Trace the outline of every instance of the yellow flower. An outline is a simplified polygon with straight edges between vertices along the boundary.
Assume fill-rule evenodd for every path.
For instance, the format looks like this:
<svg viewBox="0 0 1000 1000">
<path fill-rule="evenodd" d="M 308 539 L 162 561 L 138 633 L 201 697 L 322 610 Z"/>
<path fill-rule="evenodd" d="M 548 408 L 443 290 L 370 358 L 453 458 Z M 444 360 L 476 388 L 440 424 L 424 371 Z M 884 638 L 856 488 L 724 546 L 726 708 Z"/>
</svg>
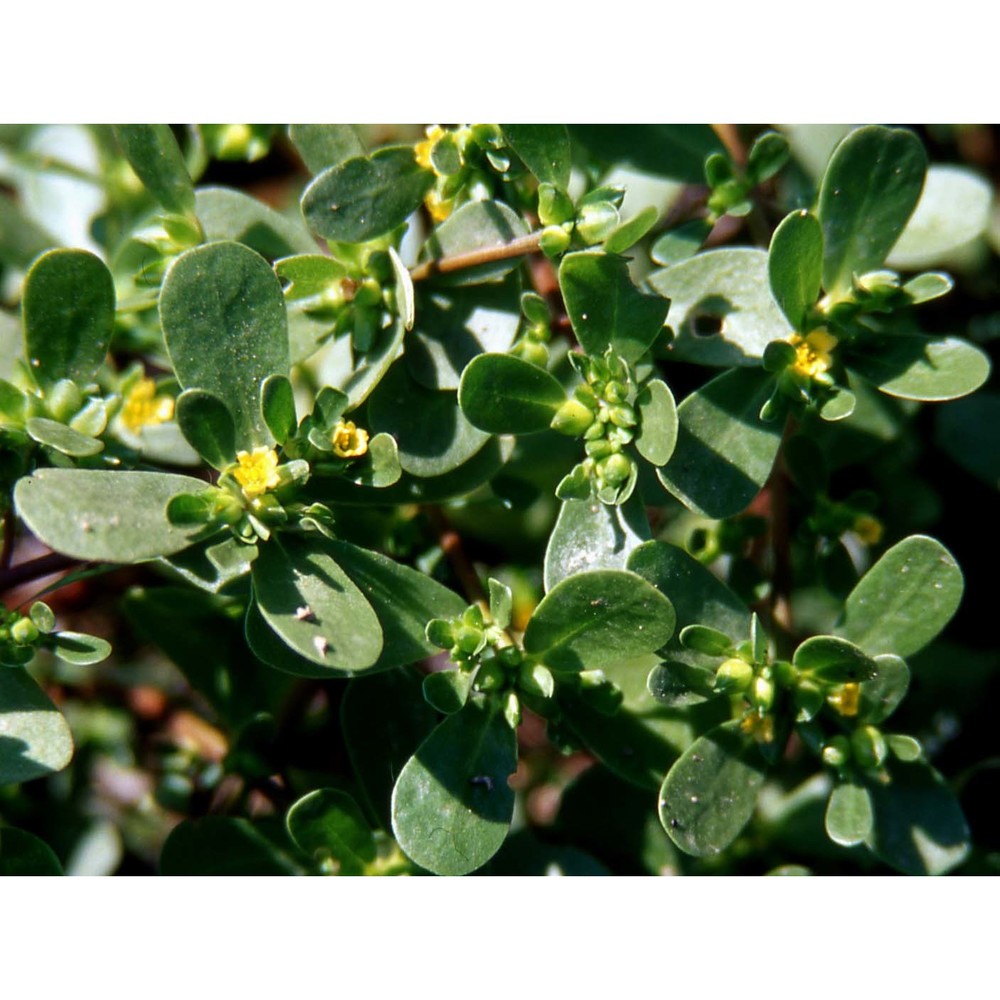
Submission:
<svg viewBox="0 0 1000 1000">
<path fill-rule="evenodd" d="M 862 514 L 857 517 L 852 525 L 852 529 L 859 539 L 867 545 L 876 545 L 880 541 L 883 533 L 883 525 L 878 519 L 870 515 Z"/>
<path fill-rule="evenodd" d="M 340 421 L 335 427 L 331 437 L 334 453 L 341 458 L 355 458 L 363 456 L 367 452 L 369 436 L 366 430 L 357 428 L 352 421 Z"/>
<path fill-rule="evenodd" d="M 759 743 L 771 743 L 774 739 L 774 721 L 771 715 L 760 716 L 753 711 L 743 718 L 740 725 L 740 729 L 744 734 L 751 735 Z"/>
<path fill-rule="evenodd" d="M 415 144 L 414 151 L 416 161 L 423 169 L 435 170 L 431 157 L 434 146 L 445 134 L 444 130 L 438 125 L 428 126 L 425 131 L 426 139 Z"/>
<path fill-rule="evenodd" d="M 138 434 L 144 426 L 161 424 L 172 419 L 174 412 L 174 399 L 168 396 L 156 397 L 156 384 L 151 378 L 141 378 L 126 396 L 121 413 L 122 422 L 131 433 Z"/>
<path fill-rule="evenodd" d="M 827 700 L 834 709 L 845 717 L 853 717 L 858 715 L 860 699 L 860 684 L 855 682 L 848 682 L 837 692 L 829 696 Z"/>
<path fill-rule="evenodd" d="M 790 341 L 796 349 L 796 360 L 791 366 L 792 370 L 811 379 L 829 370 L 833 362 L 831 352 L 837 345 L 839 339 L 823 329 L 818 329 L 803 337 L 795 333 Z"/>
<path fill-rule="evenodd" d="M 274 450 L 265 446 L 259 446 L 251 452 L 242 451 L 237 454 L 237 466 L 232 473 L 233 477 L 241 487 L 245 496 L 249 499 L 253 499 L 278 485 L 280 478 L 277 472 L 278 458 Z"/>
<path fill-rule="evenodd" d="M 454 201 L 451 199 L 446 200 L 442 199 L 436 190 L 431 190 L 425 197 L 424 203 L 433 221 L 439 223 L 447 219 L 450 215 L 454 206 Z"/>
</svg>

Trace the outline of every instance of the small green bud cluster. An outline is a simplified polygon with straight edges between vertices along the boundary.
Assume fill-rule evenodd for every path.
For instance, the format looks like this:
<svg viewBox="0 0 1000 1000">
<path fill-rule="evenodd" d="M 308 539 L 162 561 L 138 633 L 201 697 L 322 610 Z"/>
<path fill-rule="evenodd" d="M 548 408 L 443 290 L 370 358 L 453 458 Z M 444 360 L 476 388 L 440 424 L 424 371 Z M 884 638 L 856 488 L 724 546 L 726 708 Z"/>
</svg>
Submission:
<svg viewBox="0 0 1000 1000">
<path fill-rule="evenodd" d="M 553 429 L 568 436 L 583 438 L 587 458 L 568 475 L 556 492 L 562 499 L 583 498 L 594 493 L 604 503 L 622 503 L 631 492 L 637 475 L 636 460 L 624 450 L 634 439 L 639 421 L 634 405 L 636 390 L 634 377 L 627 363 L 610 352 L 602 359 L 573 354 L 572 361 L 587 381 L 575 388 L 571 397 L 558 408 L 550 424 Z"/>
<path fill-rule="evenodd" d="M 27 615 L 8 610 L 0 604 L 0 667 L 15 667 L 24 666 L 30 662 L 40 648 L 49 649 L 58 656 L 72 663 L 87 664 L 102 661 L 110 652 L 110 645 L 103 640 L 77 633 L 55 631 L 55 617 L 49 606 L 37 600 L 32 604 Z"/>
<path fill-rule="evenodd" d="M 540 242 L 541 248 L 547 256 L 554 258 L 567 251 L 575 240 L 582 246 L 594 246 L 602 243 L 619 227 L 621 220 L 619 212 L 624 196 L 624 189 L 614 186 L 604 186 L 596 188 L 584 195 L 575 206 L 565 192 L 551 184 L 543 183 L 538 188 L 538 216 L 544 228 Z"/>
<path fill-rule="evenodd" d="M 754 187 L 773 176 L 782 168 L 789 158 L 790 150 L 786 139 L 778 133 L 768 132 L 758 137 L 750 150 L 745 170 L 741 170 L 726 153 L 713 153 L 707 157 L 704 168 L 706 180 L 712 190 L 708 198 L 709 220 L 713 223 L 724 215 L 739 217 L 748 215 L 753 207 L 751 192 Z"/>
<path fill-rule="evenodd" d="M 551 338 L 551 319 L 549 307 L 541 296 L 533 292 L 525 292 L 521 297 L 521 309 L 524 319 L 521 336 L 512 348 L 511 353 L 531 363 L 543 368 L 547 365 L 549 354 L 547 345 Z"/>
</svg>

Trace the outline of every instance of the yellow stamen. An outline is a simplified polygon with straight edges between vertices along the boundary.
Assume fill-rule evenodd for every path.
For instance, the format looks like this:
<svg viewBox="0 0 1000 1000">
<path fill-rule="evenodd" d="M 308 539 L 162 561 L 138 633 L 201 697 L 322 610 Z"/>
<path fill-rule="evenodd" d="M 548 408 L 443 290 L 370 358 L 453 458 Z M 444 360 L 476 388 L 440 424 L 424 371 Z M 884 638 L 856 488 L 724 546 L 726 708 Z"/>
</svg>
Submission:
<svg viewBox="0 0 1000 1000">
<path fill-rule="evenodd" d="M 355 458 L 363 456 L 368 450 L 369 435 L 366 430 L 357 428 L 352 421 L 339 421 L 334 430 L 331 439 L 334 453 L 341 458 Z"/>
<path fill-rule="evenodd" d="M 122 422 L 131 433 L 138 434 L 144 426 L 161 424 L 172 419 L 174 414 L 174 399 L 168 396 L 157 397 L 155 381 L 148 378 L 141 378 L 126 396 L 121 413 Z"/>
<path fill-rule="evenodd" d="M 425 197 L 425 205 L 434 222 L 439 223 L 447 219 L 450 215 L 454 206 L 453 200 L 443 200 L 436 191 L 432 190 Z"/>
<path fill-rule="evenodd" d="M 428 126 L 425 131 L 426 139 L 415 144 L 414 151 L 416 161 L 422 168 L 436 171 L 431 157 L 434 146 L 445 134 L 444 130 L 438 125 Z"/>
<path fill-rule="evenodd" d="M 752 712 L 744 717 L 739 727 L 744 734 L 752 735 L 757 743 L 771 743 L 774 739 L 774 721 L 771 715 L 760 716 Z"/>
<path fill-rule="evenodd" d="M 860 701 L 860 685 L 856 682 L 848 682 L 837 692 L 829 696 L 827 700 L 834 709 L 845 717 L 853 717 L 858 714 Z"/>
<path fill-rule="evenodd" d="M 808 378 L 814 378 L 818 375 L 827 371 L 832 367 L 833 361 L 831 353 L 838 343 L 838 338 L 823 329 L 818 329 L 803 337 L 795 333 L 790 341 L 796 349 L 796 360 L 791 366 L 792 370 Z"/>
<path fill-rule="evenodd" d="M 852 529 L 859 539 L 867 545 L 876 545 L 881 539 L 883 532 L 883 525 L 878 519 L 870 515 L 859 515 L 855 520 L 852 526 Z"/>
<path fill-rule="evenodd" d="M 241 487 L 245 496 L 250 500 L 279 485 L 280 478 L 277 472 L 278 458 L 274 450 L 265 446 L 259 446 L 251 452 L 242 451 L 237 454 L 238 466 L 232 470 L 233 477 Z"/>
</svg>

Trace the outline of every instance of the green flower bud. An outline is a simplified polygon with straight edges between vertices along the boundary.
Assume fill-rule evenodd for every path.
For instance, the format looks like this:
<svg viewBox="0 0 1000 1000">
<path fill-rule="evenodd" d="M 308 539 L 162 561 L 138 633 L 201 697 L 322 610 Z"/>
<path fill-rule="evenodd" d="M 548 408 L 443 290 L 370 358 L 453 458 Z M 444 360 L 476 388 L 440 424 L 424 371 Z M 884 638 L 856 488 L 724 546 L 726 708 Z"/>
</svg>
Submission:
<svg viewBox="0 0 1000 1000">
<path fill-rule="evenodd" d="M 851 746 L 856 762 L 864 769 L 873 769 L 881 766 L 884 762 L 888 753 L 887 745 L 884 737 L 877 727 L 870 725 L 866 725 L 855 730 L 851 737 Z"/>
<path fill-rule="evenodd" d="M 722 691 L 743 692 L 750 686 L 753 679 L 753 668 L 742 660 L 735 658 L 731 658 L 724 661 L 717 669 L 715 680 L 715 689 Z"/>
<path fill-rule="evenodd" d="M 616 381 L 610 381 L 606 386 L 604 392 L 604 397 L 607 402 L 614 404 L 624 404 L 627 398 L 627 387 Z"/>
<path fill-rule="evenodd" d="M 599 410 L 600 404 L 592 387 L 587 384 L 580 384 L 574 390 L 573 395 L 582 404 L 595 413 Z"/>
<path fill-rule="evenodd" d="M 558 432 L 573 437 L 577 437 L 584 433 L 595 420 L 594 412 L 576 399 L 569 399 L 559 407 L 552 420 L 550 426 Z"/>
<path fill-rule="evenodd" d="M 755 705 L 766 710 L 771 708 L 774 702 L 775 692 L 775 687 L 772 681 L 763 677 L 759 676 L 754 679 L 752 687 L 752 700 Z"/>
<path fill-rule="evenodd" d="M 38 639 L 40 634 L 37 628 L 29 618 L 20 618 L 10 629 L 11 637 L 15 643 L 23 646 L 35 643 Z"/>
<path fill-rule="evenodd" d="M 614 205 L 609 202 L 603 201 L 583 206 L 580 211 L 576 223 L 576 230 L 583 242 L 589 245 L 597 244 L 604 240 L 616 229 L 620 222 L 620 216 Z"/>
<path fill-rule="evenodd" d="M 635 426 L 637 422 L 637 418 L 635 412 L 632 407 L 625 404 L 612 406 L 610 409 L 610 421 L 620 428 L 627 428 Z"/>
<path fill-rule="evenodd" d="M 471 626 L 461 626 L 456 630 L 454 647 L 462 653 L 471 655 L 480 651 L 485 644 L 486 638 L 482 630 Z"/>
<path fill-rule="evenodd" d="M 536 341 L 528 339 L 522 339 L 515 349 L 517 354 L 524 360 L 539 367 L 545 367 L 548 361 L 549 353 L 545 345 Z"/>
<path fill-rule="evenodd" d="M 83 398 L 79 389 L 70 379 L 64 379 L 59 381 L 46 393 L 45 400 L 48 411 L 56 421 L 66 423 L 82 406 Z"/>
<path fill-rule="evenodd" d="M 822 754 L 823 762 L 830 767 L 838 769 L 846 765 L 851 755 L 851 745 L 847 737 L 843 735 L 836 735 L 823 747 Z"/>
<path fill-rule="evenodd" d="M 548 226 L 542 232 L 539 242 L 540 248 L 546 256 L 553 258 L 558 256 L 567 250 L 571 241 L 570 234 L 560 226 Z"/>
<path fill-rule="evenodd" d="M 486 692 L 502 690 L 506 683 L 506 676 L 503 668 L 497 661 L 492 660 L 482 664 L 476 674 L 475 681 L 475 686 L 477 690 Z"/>
<path fill-rule="evenodd" d="M 550 671 L 542 664 L 526 662 L 521 665 L 518 676 L 518 686 L 526 692 L 545 698 L 551 698 L 554 692 L 555 684 L 554 679 Z"/>
<path fill-rule="evenodd" d="M 602 478 L 605 483 L 612 486 L 618 486 L 627 481 L 632 471 L 632 461 L 626 456 L 619 453 L 608 457 L 598 466 Z"/>
<path fill-rule="evenodd" d="M 588 456 L 599 459 L 610 456 L 613 452 L 611 445 L 604 437 L 587 441 L 585 445 L 585 451 Z"/>
<path fill-rule="evenodd" d="M 514 646 L 507 646 L 498 650 L 496 656 L 496 660 L 503 669 L 508 670 L 518 669 L 521 665 L 523 661 L 523 656 L 520 650 Z"/>
</svg>

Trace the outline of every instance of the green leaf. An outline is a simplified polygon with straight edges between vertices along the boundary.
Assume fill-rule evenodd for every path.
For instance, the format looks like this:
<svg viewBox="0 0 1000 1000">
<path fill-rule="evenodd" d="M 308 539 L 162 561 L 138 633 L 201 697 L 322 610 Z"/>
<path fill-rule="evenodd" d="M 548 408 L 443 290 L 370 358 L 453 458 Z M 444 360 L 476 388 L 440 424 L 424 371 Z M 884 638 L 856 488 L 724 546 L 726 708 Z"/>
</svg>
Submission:
<svg viewBox="0 0 1000 1000">
<path fill-rule="evenodd" d="M 575 335 L 586 353 L 600 357 L 609 346 L 625 360 L 633 363 L 643 356 L 662 333 L 669 304 L 660 297 L 643 294 L 630 280 L 627 260 L 598 251 L 584 251 L 565 255 L 559 267 L 559 283 Z"/>
<path fill-rule="evenodd" d="M 635 406 L 639 416 L 639 428 L 634 444 L 641 456 L 655 466 L 664 466 L 673 454 L 678 434 L 678 420 L 676 404 L 669 388 L 662 380 L 656 379 L 649 381 L 636 398 Z"/>
<path fill-rule="evenodd" d="M 464 371 L 458 393 L 459 405 L 469 422 L 484 431 L 497 434 L 525 434 L 547 430 L 556 412 L 566 399 L 566 391 L 558 381 L 544 369 L 514 356 L 499 354 L 483 354 L 475 358 Z"/>
<path fill-rule="evenodd" d="M 969 829 L 957 799 L 937 771 L 923 761 L 904 762 L 890 759 L 886 766 L 892 779 L 887 785 L 873 779 L 868 783 L 874 814 L 874 827 L 867 841 L 869 848 L 888 865 L 906 874 L 929 875 L 943 874 L 960 864 L 969 853 Z"/>
<path fill-rule="evenodd" d="M 159 861 L 160 872 L 164 875 L 208 876 L 290 875 L 299 874 L 301 869 L 262 831 L 262 822 L 223 816 L 209 816 L 201 819 L 185 820 L 173 829 L 164 844 Z"/>
<path fill-rule="evenodd" d="M 213 393 L 199 389 L 188 389 L 179 396 L 176 403 L 175 417 L 184 437 L 207 462 L 215 468 L 221 470 L 232 464 L 236 457 L 236 430 L 232 415 L 228 407 Z"/>
<path fill-rule="evenodd" d="M 793 330 L 771 294 L 768 273 L 768 254 L 763 250 L 751 248 L 723 248 L 704 252 L 649 276 L 648 285 L 671 301 L 666 322 L 676 335 L 666 348 L 671 359 L 723 367 L 757 365 L 769 341 L 787 339 Z"/>
<path fill-rule="evenodd" d="M 0 262 L 21 270 L 27 270 L 34 259 L 43 252 L 58 245 L 60 241 L 45 231 L 43 227 L 22 212 L 16 203 L 4 194 L 0 194 Z"/>
<path fill-rule="evenodd" d="M 232 414 L 236 429 L 236 447 L 241 450 L 271 441 L 260 411 L 260 383 L 272 374 L 287 374 L 290 363 L 285 305 L 279 281 L 266 261 L 252 250 L 238 243 L 220 242 L 198 247 L 180 256 L 170 268 L 163 285 L 159 306 L 160 318 L 172 363 L 182 387 L 203 389 L 220 398 Z"/>
<path fill-rule="evenodd" d="M 613 254 L 623 254 L 631 248 L 650 231 L 659 219 L 660 214 L 656 206 L 646 206 L 639 214 L 619 225 L 605 241 L 603 247 L 606 253 Z"/>
<path fill-rule="evenodd" d="M 864 576 L 847 599 L 837 633 L 864 649 L 871 656 L 887 652 L 906 658 L 921 650 L 941 632 L 953 616 L 961 600 L 964 584 L 961 571 L 948 549 L 928 536 L 914 535 L 903 540 L 888 550 Z"/>
<path fill-rule="evenodd" d="M 35 378 L 44 389 L 62 379 L 70 379 L 80 385 L 90 382 L 104 361 L 113 331 L 115 308 L 115 294 L 111 274 L 100 259 L 87 251 L 71 249 L 56 249 L 45 253 L 34 262 L 25 280 L 22 301 L 22 316 L 27 357 Z"/>
<path fill-rule="evenodd" d="M 657 589 L 635 574 L 618 570 L 595 570 L 570 576 L 557 584 L 537 606 L 524 634 L 524 649 L 554 670 L 573 671 L 599 668 L 656 650 L 665 644 L 673 632 L 675 617 L 672 605 Z"/>
<path fill-rule="evenodd" d="M 634 494 L 624 505 L 606 505 L 593 499 L 567 501 L 563 503 L 546 548 L 544 564 L 544 587 L 548 592 L 565 579 L 586 570 L 605 569 L 625 569 L 629 554 L 650 536 L 649 525 L 640 499 Z"/>
<path fill-rule="evenodd" d="M 365 155 L 367 151 L 364 143 L 358 131 L 353 125 L 339 124 L 292 124 L 289 128 L 289 137 L 301 156 L 308 170 L 315 175 L 327 168 L 335 166 L 349 159 Z"/>
<path fill-rule="evenodd" d="M 825 815 L 825 828 L 830 839 L 841 846 L 850 847 L 864 842 L 872 830 L 874 819 L 871 799 L 867 789 L 852 782 L 843 782 L 835 786 L 830 796 Z"/>
<path fill-rule="evenodd" d="M 336 862 L 336 873 L 342 875 L 363 875 L 366 866 L 376 859 L 376 847 L 374 837 L 358 806 L 349 794 L 336 789 L 324 788 L 312 792 L 297 800 L 287 814 L 286 825 L 290 836 L 297 846 L 319 864 Z"/>
<path fill-rule="evenodd" d="M 377 333 L 371 348 L 361 356 L 355 358 L 349 337 L 343 337 L 331 347 L 331 355 L 336 354 L 338 364 L 336 377 L 327 378 L 328 384 L 336 386 L 349 396 L 349 409 L 359 407 L 376 388 L 394 363 L 403 352 L 405 328 L 401 320 L 397 320 Z"/>
<path fill-rule="evenodd" d="M 755 186 L 774 176 L 784 166 L 790 155 L 789 141 L 778 132 L 765 132 L 754 141 L 749 153 L 747 165 L 747 177 Z"/>
<path fill-rule="evenodd" d="M 148 191 L 167 211 L 191 217 L 194 213 L 195 199 L 193 186 L 182 152 L 170 127 L 164 124 L 115 125 L 114 133 L 129 163 Z"/>
<path fill-rule="evenodd" d="M 518 215 L 504 203 L 495 201 L 473 201 L 462 206 L 435 229 L 427 241 L 423 257 L 436 260 L 477 250 L 496 248 L 527 235 L 527 227 Z M 521 265 L 521 257 L 511 257 L 460 270 L 453 273 L 434 275 L 434 284 L 471 285 L 497 280 Z"/>
<path fill-rule="evenodd" d="M 281 214 L 257 199 L 237 190 L 223 187 L 206 187 L 197 189 L 195 197 L 196 211 L 204 232 L 205 242 L 230 241 L 245 245 L 269 260 L 300 254 L 316 254 L 316 242 L 302 222 Z"/>
<path fill-rule="evenodd" d="M 877 725 L 889 717 L 896 709 L 906 695 L 910 680 L 910 672 L 906 662 L 899 657 L 891 654 L 880 654 L 874 658 L 876 669 L 875 677 L 861 683 L 858 716 L 858 721 Z"/>
<path fill-rule="evenodd" d="M 549 124 L 500 125 L 503 138 L 540 182 L 553 184 L 565 191 L 569 184 L 571 165 L 571 146 L 568 132 L 565 125 Z"/>
<path fill-rule="evenodd" d="M 204 490 L 204 481 L 185 476 L 147 472 L 111 472 L 69 469 L 40 469 L 32 476 L 19 479 L 14 492 L 14 501 L 19 514 L 31 531 L 50 548 L 77 559 L 121 563 L 139 562 L 178 552 L 190 544 L 199 529 L 179 528 L 171 525 L 166 516 L 166 507 L 172 496 Z"/>
<path fill-rule="evenodd" d="M 904 229 L 920 198 L 927 166 L 927 156 L 919 139 L 910 131 L 873 125 L 854 130 L 838 145 L 826 169 L 820 190 L 818 212 L 824 235 L 823 285 L 829 294 L 839 297 L 851 291 L 853 277 L 879 268 Z"/>
<path fill-rule="evenodd" d="M 502 629 L 508 629 L 512 616 L 513 600 L 511 588 L 496 579 L 490 578 L 488 582 L 490 615 L 496 625 Z"/>
<path fill-rule="evenodd" d="M 683 627 L 678 636 L 681 645 L 687 649 L 713 657 L 718 657 L 731 655 L 733 651 L 733 641 L 728 635 L 712 627 L 699 624 L 694 624 Z"/>
<path fill-rule="evenodd" d="M 661 822 L 676 845 L 685 852 L 697 857 L 707 857 L 718 853 L 730 845 L 740 833 L 754 812 L 758 793 L 765 779 L 764 761 L 754 741 L 740 732 L 740 720 L 732 720 L 710 731 L 693 743 L 667 774 L 661 790 L 660 813 Z"/>
<path fill-rule="evenodd" d="M 985 383 L 990 373 L 990 360 L 984 352 L 963 338 L 950 336 L 931 337 L 918 334 L 895 334 L 879 337 L 869 336 L 852 344 L 845 360 L 849 367 L 887 394 L 901 398 L 928 401 L 951 400 L 970 394 Z"/>
<path fill-rule="evenodd" d="M 449 669 L 427 675 L 423 682 L 423 695 L 426 701 L 438 711 L 447 715 L 459 712 L 467 703 L 473 679 L 472 675 L 460 670 Z"/>
<path fill-rule="evenodd" d="M 650 256 L 653 261 L 663 267 L 668 267 L 692 257 L 699 251 L 711 232 L 712 224 L 705 219 L 694 219 L 666 232 L 656 240 L 650 250 Z"/>
<path fill-rule="evenodd" d="M 804 331 L 809 310 L 816 304 L 821 290 L 823 251 L 823 231 L 818 219 L 804 210 L 788 215 L 776 229 L 772 238 L 768 255 L 768 269 L 771 291 L 793 329 L 799 332 Z"/>
<path fill-rule="evenodd" d="M 294 396 L 290 380 L 284 375 L 272 375 L 263 382 L 261 388 L 261 410 L 263 419 L 278 445 L 282 445 L 296 432 L 297 422 Z"/>
<path fill-rule="evenodd" d="M 252 571 L 254 597 L 265 621 L 296 653 L 336 674 L 360 672 L 375 665 L 383 648 L 382 630 L 375 612 L 363 594 L 340 567 L 330 547 L 316 538 L 302 540 L 289 536 L 280 536 L 263 545 Z"/>
<path fill-rule="evenodd" d="M 75 665 L 88 665 L 100 662 L 107 658 L 111 652 L 111 645 L 105 640 L 95 636 L 74 632 L 59 632 L 54 635 L 46 642 L 60 659 Z"/>
<path fill-rule="evenodd" d="M 0 877 L 17 876 L 57 876 L 63 874 L 63 868 L 57 856 L 45 842 L 31 834 L 12 827 L 0 827 Z"/>
<path fill-rule="evenodd" d="M 48 775 L 67 766 L 73 754 L 73 740 L 66 720 L 39 686 L 22 668 L 3 666 L 0 670 L 0 785 L 19 783 Z"/>
<path fill-rule="evenodd" d="M 629 165 L 641 171 L 694 184 L 704 183 L 703 166 L 706 158 L 713 153 L 724 152 L 723 146 L 710 126 L 706 125 L 570 125 L 570 136 L 582 145 L 597 159 L 607 163 Z"/>
<path fill-rule="evenodd" d="M 470 288 L 442 288 L 427 282 L 420 282 L 417 298 L 414 328 L 407 340 L 405 357 L 410 372 L 419 383 L 431 389 L 458 389 L 462 374 L 467 365 L 481 353 L 506 353 L 514 342 L 520 322 L 519 283 L 516 276 L 504 281 Z"/>
<path fill-rule="evenodd" d="M 360 787 L 373 814 L 384 829 L 391 829 L 390 801 L 396 777 L 418 747 L 436 727 L 439 715 L 423 700 L 421 688 L 422 676 L 414 669 L 404 669 L 353 679 L 348 684 L 341 703 L 340 719 L 348 754 Z"/>
<path fill-rule="evenodd" d="M 460 411 L 455 392 L 429 390 L 420 385 L 410 376 L 405 364 L 397 362 L 386 374 L 368 401 L 371 431 L 392 434 L 398 444 L 400 464 L 404 471 L 420 477 L 441 476 L 458 468 L 482 449 L 488 437 L 487 433 L 473 426 Z"/>
<path fill-rule="evenodd" d="M 402 470 L 399 460 L 398 449 L 394 438 L 386 433 L 380 433 L 371 438 L 364 461 L 344 474 L 359 485 L 381 489 L 393 485 L 399 481 L 402 475 Z"/>
<path fill-rule="evenodd" d="M 181 576 L 187 582 L 209 593 L 216 594 L 225 592 L 249 573 L 253 561 L 259 553 L 256 545 L 246 543 L 226 533 L 211 536 L 164 560 L 164 565 Z M 171 511 L 179 501 L 171 502 Z"/>
<path fill-rule="evenodd" d="M 26 421 L 25 428 L 32 439 L 63 454 L 73 457 L 86 457 L 96 455 L 105 449 L 103 443 L 95 438 L 78 432 L 66 425 L 50 419 L 41 417 L 33 417 Z"/>
<path fill-rule="evenodd" d="M 302 197 L 302 212 L 310 228 L 325 239 L 350 243 L 364 242 L 386 234 L 400 225 L 417 209 L 434 182 L 434 174 L 417 165 L 411 146 L 396 146 L 380 149 L 371 155 L 354 157 L 324 170 L 307 188 Z"/>
<path fill-rule="evenodd" d="M 413 327 L 415 322 L 415 291 L 412 276 L 404 264 L 395 248 L 390 246 L 387 252 L 391 263 L 395 285 L 395 302 L 396 310 L 406 330 L 410 331 Z"/>
<path fill-rule="evenodd" d="M 960 166 L 935 164 L 929 167 L 922 193 L 913 214 L 889 255 L 887 262 L 892 269 L 912 270 L 944 263 L 959 250 L 983 234 L 988 226 L 993 195 L 990 183 L 973 171 Z"/>
<path fill-rule="evenodd" d="M 801 643 L 795 651 L 793 662 L 796 667 L 824 682 L 834 683 L 857 682 L 873 679 L 877 673 L 877 667 L 873 660 L 851 642 L 832 636 L 814 636 Z"/>
<path fill-rule="evenodd" d="M 418 865 L 440 875 L 462 875 L 478 869 L 496 853 L 506 837 L 513 816 L 514 794 L 506 781 L 517 765 L 516 737 L 495 703 L 472 700 L 459 712 L 443 721 L 422 743 L 400 773 L 392 795 L 392 829 L 401 848 Z"/>
<path fill-rule="evenodd" d="M 678 408 L 679 427 L 677 444 L 669 464 L 657 473 L 664 487 L 691 509 L 714 519 L 731 517 L 745 509 L 765 484 L 773 466 L 783 432 L 783 421 L 762 422 L 757 415 L 773 390 L 773 377 L 760 369 L 735 369 L 718 376 L 684 400 Z"/>
</svg>

